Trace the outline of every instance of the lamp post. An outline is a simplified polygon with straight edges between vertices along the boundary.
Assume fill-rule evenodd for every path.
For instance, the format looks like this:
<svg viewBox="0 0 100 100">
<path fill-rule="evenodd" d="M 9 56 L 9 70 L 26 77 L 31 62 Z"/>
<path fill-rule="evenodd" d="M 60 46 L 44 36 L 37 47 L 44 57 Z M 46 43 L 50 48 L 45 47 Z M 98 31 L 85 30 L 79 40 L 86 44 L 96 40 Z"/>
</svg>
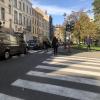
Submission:
<svg viewBox="0 0 100 100">
<path fill-rule="evenodd" d="M 66 20 L 67 14 L 65 12 L 63 16 L 64 16 L 64 47 L 66 50 Z"/>
</svg>

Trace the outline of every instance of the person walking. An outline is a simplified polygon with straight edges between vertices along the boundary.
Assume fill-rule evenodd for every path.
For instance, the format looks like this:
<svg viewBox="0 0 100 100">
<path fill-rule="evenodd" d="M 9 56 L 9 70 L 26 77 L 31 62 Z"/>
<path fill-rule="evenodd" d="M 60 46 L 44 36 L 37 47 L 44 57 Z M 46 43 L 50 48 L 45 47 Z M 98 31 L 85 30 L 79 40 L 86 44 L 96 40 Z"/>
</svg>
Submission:
<svg viewBox="0 0 100 100">
<path fill-rule="evenodd" d="M 90 50 L 91 48 L 92 40 L 90 36 L 89 36 L 86 38 L 87 50 Z"/>
<path fill-rule="evenodd" d="M 48 51 L 48 45 L 47 41 L 43 41 L 43 46 L 45 51 Z"/>
<path fill-rule="evenodd" d="M 54 55 L 57 55 L 58 51 L 58 40 L 55 36 L 52 41 L 52 46 L 54 50 Z"/>
</svg>

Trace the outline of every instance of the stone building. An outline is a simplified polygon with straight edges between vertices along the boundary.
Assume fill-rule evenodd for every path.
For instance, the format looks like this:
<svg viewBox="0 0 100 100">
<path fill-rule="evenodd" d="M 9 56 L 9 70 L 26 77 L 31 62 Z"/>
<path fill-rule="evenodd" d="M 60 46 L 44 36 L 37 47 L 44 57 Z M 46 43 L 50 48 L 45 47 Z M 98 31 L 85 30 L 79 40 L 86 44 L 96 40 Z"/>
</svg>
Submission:
<svg viewBox="0 0 100 100">
<path fill-rule="evenodd" d="M 1 26 L 0 30 L 9 32 L 12 31 L 12 18 L 13 20 L 12 11 L 12 1 L 10 0 L 0 0 L 0 28 Z"/>
<path fill-rule="evenodd" d="M 47 11 L 44 11 L 37 7 L 38 8 L 33 8 L 33 35 L 37 37 L 40 41 L 40 42 L 44 42 L 42 41 L 46 38 L 50 39 L 49 38 L 49 15 L 45 12 Z"/>
<path fill-rule="evenodd" d="M 13 15 L 13 22 L 12 23 L 14 32 L 15 32 L 18 33 L 16 32 L 24 34 L 24 37 L 26 41 L 31 40 L 33 38 L 32 33 L 32 4 L 31 0 L 13 0 L 13 8 L 12 6 L 13 12 L 12 11 Z"/>
<path fill-rule="evenodd" d="M 4 31 L 9 31 L 9 32 L 14 34 L 15 33 L 19 33 L 23 34 L 24 37 L 27 42 L 28 40 L 32 39 L 33 35 L 32 37 L 32 1 L 30 0 L 0 0 L 0 23 L 2 28 L 0 28 Z"/>
</svg>

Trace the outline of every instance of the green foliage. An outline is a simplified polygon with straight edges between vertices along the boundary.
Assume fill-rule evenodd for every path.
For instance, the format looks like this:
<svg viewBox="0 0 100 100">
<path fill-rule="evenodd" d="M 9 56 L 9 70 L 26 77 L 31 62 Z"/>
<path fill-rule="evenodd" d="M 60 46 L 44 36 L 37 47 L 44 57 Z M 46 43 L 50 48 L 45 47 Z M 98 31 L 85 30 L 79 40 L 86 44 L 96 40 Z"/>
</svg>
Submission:
<svg viewBox="0 0 100 100">
<path fill-rule="evenodd" d="M 76 22 L 73 33 L 76 38 L 79 39 L 83 40 L 83 39 L 89 35 L 90 36 L 94 38 L 96 37 L 97 29 L 97 24 L 96 26 L 95 22 L 92 21 L 91 23 L 90 19 L 87 14 L 83 12 L 84 13 L 80 12 L 82 13 L 78 16 L 76 16 L 80 18 L 76 21 Z"/>
<path fill-rule="evenodd" d="M 94 0 L 93 4 L 94 8 L 94 13 L 96 14 L 100 14 L 100 0 Z"/>
</svg>

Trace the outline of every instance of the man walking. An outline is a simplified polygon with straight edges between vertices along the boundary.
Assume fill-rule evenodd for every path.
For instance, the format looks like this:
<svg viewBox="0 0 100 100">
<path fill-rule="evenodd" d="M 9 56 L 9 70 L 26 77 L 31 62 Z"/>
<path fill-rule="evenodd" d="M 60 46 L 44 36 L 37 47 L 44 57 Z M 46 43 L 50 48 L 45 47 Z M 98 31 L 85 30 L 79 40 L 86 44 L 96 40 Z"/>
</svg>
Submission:
<svg viewBox="0 0 100 100">
<path fill-rule="evenodd" d="M 52 46 L 54 50 L 54 55 L 57 55 L 58 51 L 58 39 L 55 37 L 54 37 L 52 42 Z"/>
<path fill-rule="evenodd" d="M 90 36 L 89 35 L 86 39 L 87 49 L 90 50 L 91 48 L 92 40 Z"/>
</svg>

